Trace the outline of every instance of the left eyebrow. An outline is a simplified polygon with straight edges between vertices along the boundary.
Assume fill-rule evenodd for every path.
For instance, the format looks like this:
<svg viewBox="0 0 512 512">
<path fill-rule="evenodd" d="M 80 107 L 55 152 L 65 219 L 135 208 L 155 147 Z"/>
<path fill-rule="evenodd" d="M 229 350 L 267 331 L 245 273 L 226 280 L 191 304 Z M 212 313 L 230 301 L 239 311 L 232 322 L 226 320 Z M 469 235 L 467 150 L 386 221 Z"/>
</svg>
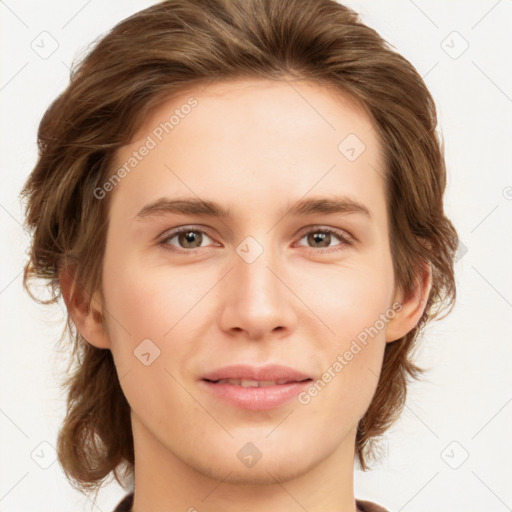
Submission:
<svg viewBox="0 0 512 512">
<path fill-rule="evenodd" d="M 287 214 L 294 216 L 303 216 L 315 214 L 331 214 L 335 213 L 348 214 L 358 213 L 368 217 L 371 219 L 371 214 L 368 208 L 360 202 L 345 196 L 333 196 L 335 197 L 312 199 L 307 199 L 299 201 L 292 205 Z"/>
<path fill-rule="evenodd" d="M 141 219 L 152 216 L 166 214 L 166 213 L 198 215 L 207 217 L 228 218 L 235 217 L 230 209 L 226 209 L 219 204 L 213 201 L 203 200 L 192 197 L 186 197 L 177 199 L 161 198 L 144 206 L 135 217 Z M 304 199 L 296 202 L 290 207 L 284 208 L 283 215 L 302 216 L 306 216 L 316 214 L 331 214 L 335 213 L 348 214 L 362 214 L 370 218 L 372 217 L 370 211 L 365 205 L 345 196 L 335 196 L 315 199 Z"/>
</svg>

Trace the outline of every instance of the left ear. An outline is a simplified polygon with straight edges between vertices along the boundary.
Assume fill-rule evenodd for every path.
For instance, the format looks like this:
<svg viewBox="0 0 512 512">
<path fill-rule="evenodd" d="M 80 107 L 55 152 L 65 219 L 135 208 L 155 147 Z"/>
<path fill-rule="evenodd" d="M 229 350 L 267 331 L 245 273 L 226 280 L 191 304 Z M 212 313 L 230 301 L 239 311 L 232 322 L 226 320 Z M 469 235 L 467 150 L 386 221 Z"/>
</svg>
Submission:
<svg viewBox="0 0 512 512">
<path fill-rule="evenodd" d="M 386 342 L 392 342 L 402 338 L 416 326 L 420 320 L 424 312 L 432 285 L 432 273 L 430 264 L 427 262 L 423 264 L 423 271 L 419 277 L 418 283 L 407 299 L 403 300 L 403 293 L 396 293 L 394 303 L 400 303 L 402 307 L 388 323 L 386 331 Z"/>
</svg>

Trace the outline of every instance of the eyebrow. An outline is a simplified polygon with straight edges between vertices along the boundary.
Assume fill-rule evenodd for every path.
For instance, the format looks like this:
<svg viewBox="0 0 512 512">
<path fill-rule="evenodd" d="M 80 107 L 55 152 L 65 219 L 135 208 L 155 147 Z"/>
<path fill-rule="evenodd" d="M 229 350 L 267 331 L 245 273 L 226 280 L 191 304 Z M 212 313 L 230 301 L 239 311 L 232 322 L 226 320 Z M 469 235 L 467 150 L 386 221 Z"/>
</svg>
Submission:
<svg viewBox="0 0 512 512">
<path fill-rule="evenodd" d="M 225 219 L 234 218 L 233 212 L 229 208 L 225 208 L 219 204 L 213 201 L 203 200 L 193 197 L 184 197 L 175 199 L 161 198 L 144 206 L 136 216 L 136 219 L 142 219 L 153 216 L 158 216 L 171 213 L 176 214 L 186 214 Z M 287 215 L 298 216 L 306 216 L 316 214 L 361 214 L 371 219 L 371 214 L 368 208 L 364 205 L 346 196 L 334 196 L 330 197 L 313 198 L 300 200 L 284 209 L 283 216 Z"/>
</svg>

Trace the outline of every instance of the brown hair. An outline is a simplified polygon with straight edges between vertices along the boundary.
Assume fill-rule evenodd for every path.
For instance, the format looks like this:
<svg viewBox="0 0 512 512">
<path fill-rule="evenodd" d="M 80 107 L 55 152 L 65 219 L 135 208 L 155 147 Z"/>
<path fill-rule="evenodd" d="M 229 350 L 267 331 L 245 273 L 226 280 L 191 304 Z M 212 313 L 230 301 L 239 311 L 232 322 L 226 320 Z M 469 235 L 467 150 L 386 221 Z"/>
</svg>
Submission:
<svg viewBox="0 0 512 512">
<path fill-rule="evenodd" d="M 432 270 L 432 286 L 423 316 L 416 327 L 404 337 L 386 345 L 382 371 L 372 403 L 358 425 L 355 452 L 363 470 L 368 469 L 367 458 L 373 455 L 374 439 L 385 431 L 400 415 L 405 402 L 408 377 L 418 378 L 424 370 L 414 363 L 412 355 L 421 329 L 456 299 L 453 266 L 458 240 L 456 231 L 442 210 L 446 176 L 442 143 L 436 131 L 437 119 L 434 101 L 417 71 L 372 29 L 363 24 L 356 13 L 332 0 L 167 0 L 123 20 L 100 40 L 72 73 L 69 85 L 47 110 L 38 131 L 39 159 L 23 190 L 22 197 L 27 200 L 27 224 L 33 231 L 33 241 L 24 276 L 24 286 L 30 294 L 29 282 L 34 276 L 46 279 L 53 295 L 47 304 L 60 298 L 59 275 L 75 268 L 74 278 L 88 295 L 101 288 L 101 272 L 108 221 L 109 196 L 100 201 L 92 192 L 112 174 L 112 163 L 116 150 L 130 141 L 149 109 L 176 93 L 202 83 L 246 77 L 278 80 L 288 76 L 311 81 L 339 91 L 360 104 L 373 119 L 385 152 L 387 200 L 390 223 L 390 240 L 396 284 L 407 295 L 414 292 L 427 263 Z M 68 314 L 66 327 L 74 341 L 71 360 L 74 369 L 64 383 L 68 390 L 67 413 L 58 437 L 58 457 L 69 480 L 80 490 L 98 489 L 111 471 L 118 480 L 122 468 L 133 477 L 134 455 L 129 406 L 123 394 L 110 351 L 93 347 L 76 331 Z"/>
</svg>

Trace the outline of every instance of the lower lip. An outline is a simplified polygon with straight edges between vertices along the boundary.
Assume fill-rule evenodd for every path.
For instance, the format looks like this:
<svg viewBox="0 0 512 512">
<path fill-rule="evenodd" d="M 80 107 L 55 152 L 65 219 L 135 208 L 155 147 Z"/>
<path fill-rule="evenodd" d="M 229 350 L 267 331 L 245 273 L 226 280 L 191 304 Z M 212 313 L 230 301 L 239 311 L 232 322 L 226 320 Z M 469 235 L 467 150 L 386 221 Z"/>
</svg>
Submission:
<svg viewBox="0 0 512 512">
<path fill-rule="evenodd" d="M 234 406 L 250 410 L 266 410 L 278 407 L 286 403 L 310 386 L 311 380 L 264 387 L 244 387 L 237 385 L 226 383 L 219 384 L 204 380 L 200 381 L 210 392 Z"/>
</svg>

